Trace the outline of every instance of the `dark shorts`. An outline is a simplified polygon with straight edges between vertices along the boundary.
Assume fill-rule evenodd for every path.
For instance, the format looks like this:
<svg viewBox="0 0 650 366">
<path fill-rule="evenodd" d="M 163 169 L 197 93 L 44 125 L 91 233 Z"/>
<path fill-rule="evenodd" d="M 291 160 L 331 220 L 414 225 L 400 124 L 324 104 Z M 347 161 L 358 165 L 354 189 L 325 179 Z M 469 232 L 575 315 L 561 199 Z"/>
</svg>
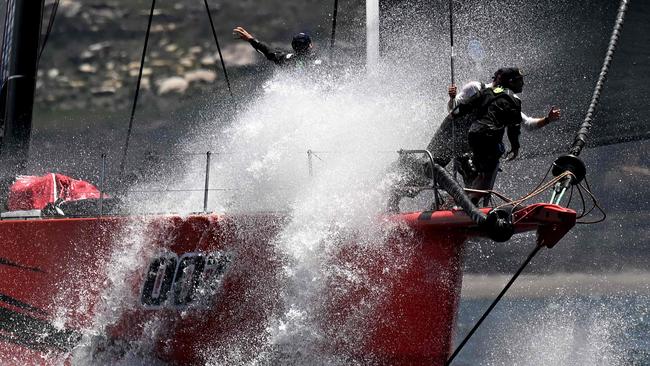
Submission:
<svg viewBox="0 0 650 366">
<path fill-rule="evenodd" d="M 502 140 L 502 136 L 493 136 L 489 134 L 470 132 L 468 136 L 469 145 L 472 151 L 473 161 L 477 171 L 485 173 L 490 173 L 498 168 L 499 160 L 505 152 L 505 147 L 501 140 Z"/>
</svg>

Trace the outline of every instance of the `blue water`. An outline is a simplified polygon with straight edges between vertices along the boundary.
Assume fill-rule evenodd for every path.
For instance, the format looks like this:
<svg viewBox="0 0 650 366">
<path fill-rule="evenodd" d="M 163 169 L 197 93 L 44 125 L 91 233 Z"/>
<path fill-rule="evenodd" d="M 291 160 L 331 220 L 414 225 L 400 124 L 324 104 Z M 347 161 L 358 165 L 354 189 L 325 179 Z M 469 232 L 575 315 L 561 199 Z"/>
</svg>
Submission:
<svg viewBox="0 0 650 366">
<path fill-rule="evenodd" d="M 567 365 L 585 366 L 590 365 L 650 365 L 650 296 L 646 294 L 634 294 L 627 296 L 610 296 L 602 297 L 584 296 L 504 299 L 497 306 L 454 361 L 453 365 Z M 459 344 L 489 305 L 493 299 L 463 299 L 460 308 L 455 344 Z"/>
</svg>

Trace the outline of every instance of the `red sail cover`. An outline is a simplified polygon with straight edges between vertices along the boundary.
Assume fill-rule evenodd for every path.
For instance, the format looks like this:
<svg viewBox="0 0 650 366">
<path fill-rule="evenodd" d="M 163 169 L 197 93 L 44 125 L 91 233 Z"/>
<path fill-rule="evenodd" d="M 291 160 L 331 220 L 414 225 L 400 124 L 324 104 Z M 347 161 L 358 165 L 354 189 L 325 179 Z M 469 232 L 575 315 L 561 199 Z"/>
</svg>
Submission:
<svg viewBox="0 0 650 366">
<path fill-rule="evenodd" d="M 50 173 L 43 176 L 19 176 L 10 188 L 8 200 L 8 207 L 9 211 L 42 209 L 49 203 L 55 202 L 58 198 L 66 201 L 71 201 L 91 198 L 96 199 L 100 198 L 100 191 L 93 185 L 85 181 L 73 179 L 67 176 L 53 173 Z"/>
</svg>

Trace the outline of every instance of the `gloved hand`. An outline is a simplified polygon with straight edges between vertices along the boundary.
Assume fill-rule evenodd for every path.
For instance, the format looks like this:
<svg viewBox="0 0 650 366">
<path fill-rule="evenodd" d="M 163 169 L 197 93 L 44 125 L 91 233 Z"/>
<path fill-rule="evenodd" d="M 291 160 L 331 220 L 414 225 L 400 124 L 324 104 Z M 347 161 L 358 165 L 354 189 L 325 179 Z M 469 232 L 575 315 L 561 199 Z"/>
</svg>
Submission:
<svg viewBox="0 0 650 366">
<path fill-rule="evenodd" d="M 511 161 L 515 159 L 518 155 L 519 151 L 519 148 L 515 149 L 512 149 L 505 154 L 504 157 L 506 161 Z"/>
</svg>

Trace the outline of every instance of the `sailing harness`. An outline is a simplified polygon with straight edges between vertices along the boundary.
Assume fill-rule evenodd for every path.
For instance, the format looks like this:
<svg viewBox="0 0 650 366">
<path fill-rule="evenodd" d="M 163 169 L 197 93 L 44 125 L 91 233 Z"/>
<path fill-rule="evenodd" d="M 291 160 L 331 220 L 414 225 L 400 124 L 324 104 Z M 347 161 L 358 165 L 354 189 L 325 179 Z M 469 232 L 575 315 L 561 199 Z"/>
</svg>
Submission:
<svg viewBox="0 0 650 366">
<path fill-rule="evenodd" d="M 591 190 L 586 177 L 586 168 L 584 164 L 578 157 L 586 143 L 586 138 L 591 127 L 593 118 L 605 83 L 607 74 L 617 46 L 629 0 L 621 0 L 618 10 L 615 23 L 604 60 L 585 119 L 577 133 L 568 154 L 560 156 L 549 169 L 539 185 L 532 192 L 520 199 L 506 204 L 514 209 L 524 201 L 554 186 L 551 203 L 559 205 L 568 188 L 571 187 L 571 192 L 566 206 L 570 204 L 574 186 L 578 188 L 582 203 L 583 209 L 578 219 L 588 215 L 594 208 L 598 208 L 603 215 L 601 219 L 589 222 L 576 222 L 582 224 L 591 224 L 603 221 L 606 217 L 604 210 L 601 208 Z M 451 364 L 455 358 L 519 276 L 543 246 L 538 243 L 517 271 L 470 331 L 468 333 L 445 363 L 446 366 Z M 583 190 L 592 198 L 594 206 L 589 210 L 585 209 Z M 543 183 L 551 170 L 555 178 L 549 182 Z"/>
</svg>

